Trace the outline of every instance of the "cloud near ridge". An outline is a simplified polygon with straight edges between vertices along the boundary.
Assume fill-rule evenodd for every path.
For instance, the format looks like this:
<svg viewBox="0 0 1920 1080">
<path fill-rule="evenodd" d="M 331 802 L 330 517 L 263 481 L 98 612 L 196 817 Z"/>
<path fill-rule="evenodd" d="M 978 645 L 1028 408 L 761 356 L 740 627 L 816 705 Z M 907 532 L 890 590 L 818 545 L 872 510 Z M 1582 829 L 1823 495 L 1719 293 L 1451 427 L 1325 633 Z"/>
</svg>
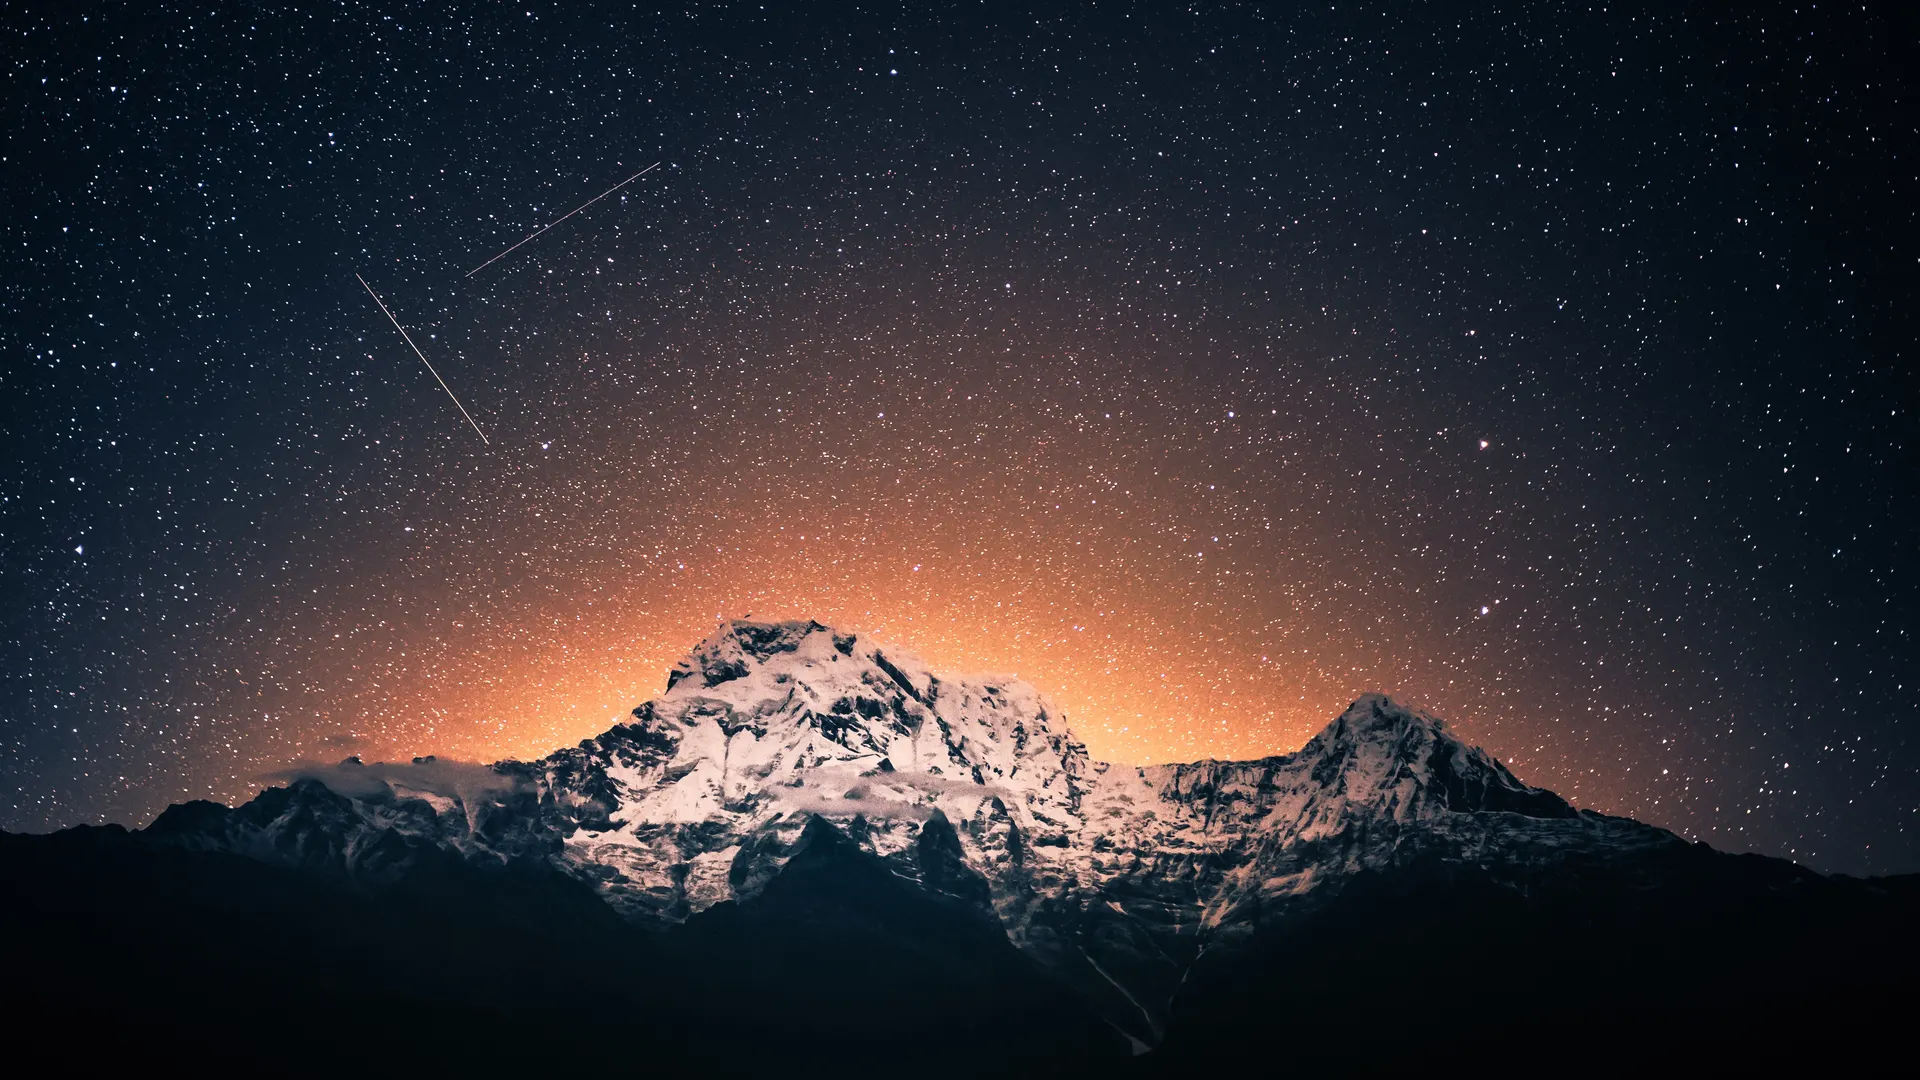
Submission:
<svg viewBox="0 0 1920 1080">
<path fill-rule="evenodd" d="M 900 818 L 925 821 L 938 807 L 919 800 L 908 791 L 937 797 L 945 795 L 983 799 L 1007 796 L 1006 788 L 915 772 L 896 772 L 849 776 L 844 770 L 806 769 L 797 774 L 807 785 L 799 788 L 778 787 L 771 790 L 777 803 L 786 810 L 839 815 L 863 814 L 870 818 Z M 886 789 L 909 789 L 904 792 Z"/>
<path fill-rule="evenodd" d="M 384 794 L 398 788 L 435 795 L 468 804 L 521 790 L 527 785 L 523 779 L 500 773 L 490 764 L 426 756 L 409 762 L 363 764 L 352 758 L 334 764 L 299 762 L 289 768 L 264 774 L 259 780 L 272 784 L 283 784 L 312 779 L 349 798 L 362 798 Z"/>
</svg>

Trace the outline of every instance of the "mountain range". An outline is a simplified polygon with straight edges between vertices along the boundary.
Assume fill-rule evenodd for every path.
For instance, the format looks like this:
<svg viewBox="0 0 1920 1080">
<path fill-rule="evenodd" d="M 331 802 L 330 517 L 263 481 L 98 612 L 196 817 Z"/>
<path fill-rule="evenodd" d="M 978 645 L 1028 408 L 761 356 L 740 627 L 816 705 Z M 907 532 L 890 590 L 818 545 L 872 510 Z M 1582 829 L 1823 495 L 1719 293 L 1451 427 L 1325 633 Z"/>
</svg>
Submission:
<svg viewBox="0 0 1920 1080">
<path fill-rule="evenodd" d="M 1379 695 L 1362 696 L 1296 753 L 1251 760 L 1132 766 L 1095 761 L 1041 694 L 1015 677 L 938 675 L 908 655 L 816 623 L 732 621 L 694 649 L 626 723 L 536 761 L 343 763 L 294 769 L 245 805 L 176 804 L 139 832 L 110 827 L 0 838 L 19 1023 L 80 1013 L 111 1024 L 144 1051 L 315 1070 L 590 1062 L 614 1071 L 811 1069 L 1116 1074 L 1327 1065 L 1365 1072 L 1441 1059 L 1454 1068 L 1825 1065 L 1897 1049 L 1920 943 L 1920 879 L 1827 877 L 1782 860 L 1721 853 L 1648 824 L 1584 810 L 1522 780 L 1438 719 Z M 73 1051 L 100 1064 L 116 1052 L 98 1044 Z"/>
</svg>

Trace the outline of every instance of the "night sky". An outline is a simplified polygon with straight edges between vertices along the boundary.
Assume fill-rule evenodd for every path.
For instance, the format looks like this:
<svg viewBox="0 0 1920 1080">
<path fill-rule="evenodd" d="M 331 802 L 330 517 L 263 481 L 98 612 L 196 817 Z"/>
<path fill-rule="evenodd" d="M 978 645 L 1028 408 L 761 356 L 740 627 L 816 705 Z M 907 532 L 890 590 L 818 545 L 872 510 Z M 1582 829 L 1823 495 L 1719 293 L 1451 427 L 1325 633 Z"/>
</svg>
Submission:
<svg viewBox="0 0 1920 1080">
<path fill-rule="evenodd" d="M 1920 516 L 1914 311 L 1920 266 L 1916 34 L 1877 5 L 1072 5 L 1036 14 L 984 5 L 699 5 L 662 11 L 522 4 L 0 5 L 0 828 L 143 821 L 184 798 L 240 799 L 302 759 L 535 756 L 593 734 L 663 687 L 666 670 L 723 617 L 809 617 L 900 643 L 941 669 L 1018 671 L 1054 697 L 1097 757 L 1133 763 L 1290 752 L 1363 691 L 1381 689 L 1442 715 L 1534 784 L 1713 843 L 1852 872 L 1920 871 Z M 468 279 L 473 266 L 655 161 L 660 167 Z M 483 442 L 354 277 L 375 288 L 487 435 Z"/>
</svg>

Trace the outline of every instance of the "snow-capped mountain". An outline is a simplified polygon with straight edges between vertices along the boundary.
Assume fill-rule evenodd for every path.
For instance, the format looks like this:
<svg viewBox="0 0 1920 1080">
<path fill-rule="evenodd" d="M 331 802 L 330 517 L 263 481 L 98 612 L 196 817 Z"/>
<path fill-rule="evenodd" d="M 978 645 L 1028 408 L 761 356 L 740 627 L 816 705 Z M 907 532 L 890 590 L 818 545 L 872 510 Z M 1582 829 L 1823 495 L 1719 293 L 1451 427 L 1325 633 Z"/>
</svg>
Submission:
<svg viewBox="0 0 1920 1080">
<path fill-rule="evenodd" d="M 1167 1004 L 1194 959 L 1330 893 L 1357 873 L 1433 857 L 1481 866 L 1538 867 L 1571 854 L 1587 859 L 1685 845 L 1667 832 L 1631 821 L 1575 810 L 1554 794 L 1525 785 L 1487 753 L 1459 742 L 1441 721 L 1374 694 L 1359 699 L 1297 753 L 1254 760 L 1137 767 L 1096 762 L 1034 688 L 1010 676 L 941 677 L 908 656 L 811 622 L 727 623 L 672 670 L 665 694 L 634 709 L 632 721 L 534 762 L 504 761 L 485 770 L 422 759 L 402 766 L 347 764 L 295 780 L 233 810 L 202 802 L 170 808 L 147 832 L 156 839 L 378 880 L 427 857 L 545 865 L 593 885 L 612 907 L 639 924 L 666 928 L 724 901 L 752 898 L 823 823 L 921 889 L 991 910 L 1013 943 L 1099 1002 L 1111 1020 L 1144 1047 L 1159 1038 Z"/>
</svg>

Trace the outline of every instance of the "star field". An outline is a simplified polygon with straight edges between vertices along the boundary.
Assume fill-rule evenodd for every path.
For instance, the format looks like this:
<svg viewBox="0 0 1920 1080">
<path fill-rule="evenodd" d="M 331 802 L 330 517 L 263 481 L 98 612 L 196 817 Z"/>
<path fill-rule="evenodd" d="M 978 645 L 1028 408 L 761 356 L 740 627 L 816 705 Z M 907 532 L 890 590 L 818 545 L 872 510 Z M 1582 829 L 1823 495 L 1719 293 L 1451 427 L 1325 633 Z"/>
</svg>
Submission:
<svg viewBox="0 0 1920 1080">
<path fill-rule="evenodd" d="M 1859 873 L 1920 870 L 1920 741 L 1916 741 L 1915 227 L 1914 30 L 1882 13 L 1819 5 L 1637 11 L 1568 4 L 1266 7 L 686 6 L 336 4 L 201 11 L 169 4 L 0 9 L 6 213 L 0 219 L 0 595 L 0 828 L 146 820 L 173 800 L 246 798 L 269 772 L 301 759 L 536 756 L 594 733 L 663 686 L 666 670 L 721 617 L 809 617 L 904 644 L 940 668 L 1014 670 L 1054 696 L 1097 758 L 1142 762 L 1291 752 L 1361 692 L 1382 689 L 1446 717 L 1530 783 L 1718 845 Z M 486 432 L 481 441 L 354 278 L 363 274 Z M 473 276 L 471 268 L 656 160 L 660 167 Z"/>
</svg>

